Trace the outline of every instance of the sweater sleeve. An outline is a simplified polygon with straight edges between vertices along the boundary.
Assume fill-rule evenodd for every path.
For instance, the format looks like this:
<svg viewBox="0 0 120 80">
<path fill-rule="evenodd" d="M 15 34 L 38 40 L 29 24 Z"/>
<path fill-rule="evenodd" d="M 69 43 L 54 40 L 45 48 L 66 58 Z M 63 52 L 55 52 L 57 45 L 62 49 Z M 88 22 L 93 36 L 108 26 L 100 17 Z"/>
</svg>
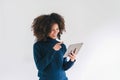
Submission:
<svg viewBox="0 0 120 80">
<path fill-rule="evenodd" d="M 41 46 L 37 44 L 34 44 L 33 48 L 34 58 L 37 68 L 41 73 L 49 64 L 51 62 L 56 51 L 55 50 L 51 48 L 52 49 L 48 50 L 48 54 L 47 55 L 43 57 L 41 53 Z"/>
<path fill-rule="evenodd" d="M 73 62 L 71 60 L 67 61 L 67 57 L 66 57 L 64 58 L 63 59 L 63 68 L 65 71 L 72 67 L 72 66 L 76 60 Z M 65 51 L 67 50 L 65 45 L 63 43 L 62 48 L 63 53 L 67 52 Z"/>
<path fill-rule="evenodd" d="M 74 62 L 70 60 L 68 62 L 66 56 L 63 60 L 63 68 L 65 71 L 72 67 L 72 66 L 76 60 Z"/>
</svg>

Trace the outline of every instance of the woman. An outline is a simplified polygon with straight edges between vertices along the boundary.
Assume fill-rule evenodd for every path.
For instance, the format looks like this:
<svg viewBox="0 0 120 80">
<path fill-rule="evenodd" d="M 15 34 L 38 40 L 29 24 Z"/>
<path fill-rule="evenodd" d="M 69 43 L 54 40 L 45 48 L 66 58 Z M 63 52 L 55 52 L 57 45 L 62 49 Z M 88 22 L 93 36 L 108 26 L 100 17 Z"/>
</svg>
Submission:
<svg viewBox="0 0 120 80">
<path fill-rule="evenodd" d="M 67 70 L 74 64 L 75 60 L 75 56 L 72 52 L 69 56 L 70 60 L 68 62 L 67 58 L 64 58 L 63 56 L 66 51 L 66 45 L 61 42 L 57 41 L 58 38 L 60 41 L 61 35 L 62 34 L 64 30 L 65 32 L 65 27 L 64 20 L 62 16 L 56 13 L 52 13 L 48 15 L 41 15 L 37 17 L 34 19 L 32 27 L 34 35 L 35 35 L 36 39 L 36 41 L 33 46 L 34 59 L 36 66 L 38 70 L 38 74 L 39 80 L 68 80 L 68 77 L 67 79 L 65 71 Z"/>
</svg>

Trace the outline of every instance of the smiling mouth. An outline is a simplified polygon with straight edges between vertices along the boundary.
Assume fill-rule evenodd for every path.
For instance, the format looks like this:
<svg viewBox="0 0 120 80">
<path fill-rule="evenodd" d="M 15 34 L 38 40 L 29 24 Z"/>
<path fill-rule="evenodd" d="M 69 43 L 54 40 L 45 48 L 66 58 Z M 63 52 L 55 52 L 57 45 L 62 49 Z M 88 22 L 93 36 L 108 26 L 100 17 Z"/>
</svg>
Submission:
<svg viewBox="0 0 120 80">
<path fill-rule="evenodd" d="M 57 37 L 57 35 L 53 35 L 53 37 Z"/>
<path fill-rule="evenodd" d="M 57 36 L 57 34 L 53 34 L 53 36 Z"/>
</svg>

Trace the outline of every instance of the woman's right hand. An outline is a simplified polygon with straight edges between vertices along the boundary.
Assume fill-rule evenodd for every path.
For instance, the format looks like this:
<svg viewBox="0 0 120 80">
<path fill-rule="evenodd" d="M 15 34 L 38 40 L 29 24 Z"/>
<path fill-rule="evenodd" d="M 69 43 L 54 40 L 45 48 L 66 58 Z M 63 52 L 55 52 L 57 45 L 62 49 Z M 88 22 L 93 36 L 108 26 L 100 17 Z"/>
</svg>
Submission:
<svg viewBox="0 0 120 80">
<path fill-rule="evenodd" d="M 53 49 L 57 51 L 61 49 L 61 44 L 64 42 L 58 42 L 60 43 L 56 43 L 53 48 Z"/>
</svg>

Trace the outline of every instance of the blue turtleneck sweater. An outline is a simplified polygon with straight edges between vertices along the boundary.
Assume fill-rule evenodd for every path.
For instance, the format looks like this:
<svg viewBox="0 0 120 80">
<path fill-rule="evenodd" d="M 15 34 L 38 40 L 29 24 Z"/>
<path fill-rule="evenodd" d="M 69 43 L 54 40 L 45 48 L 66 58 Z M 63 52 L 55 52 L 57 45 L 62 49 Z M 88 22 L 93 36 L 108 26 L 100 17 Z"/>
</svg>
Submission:
<svg viewBox="0 0 120 80">
<path fill-rule="evenodd" d="M 63 58 L 64 53 L 66 52 L 66 46 L 63 44 L 61 44 L 62 48 L 61 49 L 57 51 L 53 49 L 53 46 L 57 43 L 59 42 L 55 39 L 47 38 L 47 41 L 39 41 L 34 43 L 33 47 L 34 59 L 36 66 L 38 70 L 38 76 L 40 79 L 41 80 L 68 80 L 66 76 L 66 75 L 65 71 L 69 69 L 74 63 L 75 62 L 69 61 L 71 60 L 67 61 L 67 58 Z"/>
</svg>

